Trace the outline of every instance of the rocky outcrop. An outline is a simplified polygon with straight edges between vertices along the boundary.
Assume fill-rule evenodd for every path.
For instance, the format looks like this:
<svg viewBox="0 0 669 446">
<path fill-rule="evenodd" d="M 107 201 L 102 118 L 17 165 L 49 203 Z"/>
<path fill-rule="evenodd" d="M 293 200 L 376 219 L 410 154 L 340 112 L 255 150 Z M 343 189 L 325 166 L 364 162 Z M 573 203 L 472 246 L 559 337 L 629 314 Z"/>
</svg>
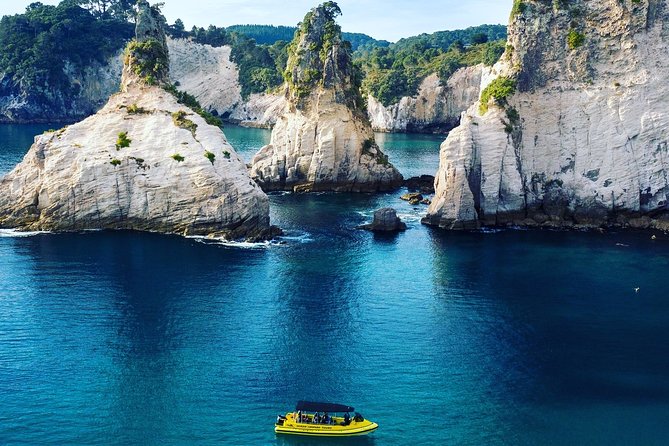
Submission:
<svg viewBox="0 0 669 446">
<path fill-rule="evenodd" d="M 669 73 L 668 42 L 669 7 L 666 0 L 647 0 L 633 1 L 603 0 L 563 2 L 517 0 L 509 30 L 507 51 L 494 69 L 494 78 L 482 93 L 481 101 L 463 114 L 462 123 L 442 144 L 440 166 L 435 180 L 436 196 L 424 222 L 452 229 L 514 224 L 529 226 L 574 227 L 622 226 L 668 228 L 669 160 L 669 88 L 665 82 Z"/>
<path fill-rule="evenodd" d="M 405 223 L 403 223 L 397 215 L 396 210 L 392 208 L 383 208 L 375 211 L 372 223 L 360 226 L 359 229 L 369 230 L 375 232 L 382 232 L 384 233 L 405 231 L 407 227 Z"/>
<path fill-rule="evenodd" d="M 341 31 L 334 18 L 341 12 L 335 4 L 328 2 L 308 12 L 289 48 L 289 57 L 285 76 L 287 80 L 286 91 L 288 102 L 286 109 L 274 127 L 269 145 L 260 150 L 252 162 L 251 174 L 264 190 L 329 191 L 374 191 L 395 189 L 401 185 L 402 177 L 377 146 L 370 124 L 362 107 L 359 75 L 352 63 L 350 43 L 341 41 Z"/>
<path fill-rule="evenodd" d="M 114 95 L 101 111 L 83 121 L 58 131 L 39 135 L 22 162 L 0 182 L 0 226 L 32 230 L 129 229 L 185 234 L 217 235 L 231 239 L 257 239 L 271 236 L 268 198 L 250 178 L 244 163 L 228 143 L 220 128 L 210 125 L 200 116 L 177 102 L 176 98 L 159 86 L 169 83 L 168 52 L 160 26 L 163 20 L 158 10 L 140 0 L 136 39 L 127 46 L 121 92 Z"/>
<path fill-rule="evenodd" d="M 416 97 L 404 97 L 398 103 L 386 107 L 373 97 L 369 95 L 367 108 L 373 130 L 383 132 L 446 133 L 458 125 L 460 121 L 461 114 L 477 101 L 480 93 L 483 73 L 491 70 L 482 64 L 459 69 L 447 80 L 446 85 L 442 84 L 436 73 L 425 78 L 421 84 Z"/>
</svg>

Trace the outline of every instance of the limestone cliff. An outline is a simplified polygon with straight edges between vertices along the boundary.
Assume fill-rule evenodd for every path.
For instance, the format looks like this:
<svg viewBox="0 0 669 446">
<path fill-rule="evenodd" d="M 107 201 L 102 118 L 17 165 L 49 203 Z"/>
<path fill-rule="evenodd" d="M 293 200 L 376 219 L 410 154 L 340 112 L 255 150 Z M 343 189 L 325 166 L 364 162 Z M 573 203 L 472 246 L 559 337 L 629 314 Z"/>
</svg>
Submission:
<svg viewBox="0 0 669 446">
<path fill-rule="evenodd" d="M 114 95 L 101 111 L 83 121 L 58 131 L 39 135 L 22 162 L 0 182 L 0 227 L 11 227 L 29 230 L 75 230 L 104 228 L 145 230 L 185 234 L 213 234 L 233 239 L 256 239 L 271 236 L 268 198 L 250 178 L 245 165 L 228 143 L 221 130 L 178 102 L 176 98 L 162 88 L 169 81 L 168 52 L 161 26 L 162 16 L 157 9 L 140 0 L 136 39 L 127 46 L 121 92 Z"/>
<path fill-rule="evenodd" d="M 480 101 L 463 114 L 462 123 L 442 144 L 440 166 L 435 182 L 437 192 L 424 223 L 447 228 L 470 228 L 482 225 L 508 225 L 573 227 L 622 226 L 668 228 L 667 204 L 669 165 L 669 88 L 666 82 L 669 73 L 668 42 L 669 7 L 666 0 L 577 0 L 569 2 L 541 0 L 516 0 L 511 19 L 507 49 L 482 93 Z"/>
<path fill-rule="evenodd" d="M 272 133 L 270 144 L 262 149 L 252 160 L 251 175 L 265 190 L 336 191 L 373 191 L 394 189 L 401 184 L 402 177 L 376 145 L 370 123 L 362 107 L 359 74 L 352 64 L 350 44 L 341 40 L 341 31 L 334 18 L 341 12 L 335 2 L 327 2 L 307 14 L 289 48 L 289 58 L 285 75 L 288 104 L 283 114 L 277 121 Z"/>
<path fill-rule="evenodd" d="M 446 133 L 458 125 L 462 113 L 478 100 L 483 73 L 490 69 L 481 64 L 475 66 L 462 68 L 456 71 L 447 81 L 444 86 L 436 74 L 426 77 L 421 84 L 416 97 L 404 97 L 398 103 L 386 107 L 373 97 L 369 95 L 367 110 L 374 131 L 389 132 Z"/>
</svg>

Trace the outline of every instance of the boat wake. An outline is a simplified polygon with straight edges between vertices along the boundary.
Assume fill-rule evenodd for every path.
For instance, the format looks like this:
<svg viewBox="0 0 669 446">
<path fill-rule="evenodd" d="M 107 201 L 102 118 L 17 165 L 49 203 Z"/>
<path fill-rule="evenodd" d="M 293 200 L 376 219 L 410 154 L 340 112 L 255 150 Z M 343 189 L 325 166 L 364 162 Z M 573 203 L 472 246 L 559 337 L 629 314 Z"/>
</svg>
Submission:
<svg viewBox="0 0 669 446">
<path fill-rule="evenodd" d="M 43 234 L 49 234 L 49 231 L 23 231 L 16 229 L 0 229 L 0 238 L 19 238 L 30 237 Z"/>
<path fill-rule="evenodd" d="M 294 243 L 306 243 L 314 241 L 310 234 L 305 232 L 306 233 L 287 234 L 270 241 L 256 242 L 251 242 L 231 241 L 221 238 L 202 236 L 187 236 L 186 238 L 191 239 L 199 243 L 210 245 L 214 245 L 232 248 L 257 250 L 269 248 L 275 246 L 282 246 Z"/>
</svg>

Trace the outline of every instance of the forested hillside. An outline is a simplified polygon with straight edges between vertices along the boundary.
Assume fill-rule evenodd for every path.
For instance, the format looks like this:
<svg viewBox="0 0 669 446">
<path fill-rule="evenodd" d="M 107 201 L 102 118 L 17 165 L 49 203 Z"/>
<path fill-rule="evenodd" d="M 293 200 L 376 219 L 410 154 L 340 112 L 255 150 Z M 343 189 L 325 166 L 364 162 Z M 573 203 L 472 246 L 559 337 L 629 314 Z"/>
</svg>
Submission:
<svg viewBox="0 0 669 446">
<path fill-rule="evenodd" d="M 279 41 L 292 41 L 296 28 L 297 27 L 285 26 L 259 25 L 234 25 L 226 28 L 229 31 L 243 34 L 255 40 L 257 44 L 262 44 L 271 45 Z M 384 40 L 377 40 L 365 34 L 359 33 L 349 33 L 343 32 L 343 39 L 350 42 L 354 51 L 363 46 L 369 48 L 378 46 L 383 48 L 392 44 Z"/>
<path fill-rule="evenodd" d="M 117 2 L 100 11 L 97 7 L 89 9 L 82 8 L 74 1 L 63 1 L 58 6 L 44 5 L 40 3 L 32 3 L 23 14 L 2 17 L 0 21 L 0 72 L 2 73 L 3 89 L 12 88 L 12 83 L 21 83 L 22 88 L 34 88 L 34 93 L 45 92 L 42 88 L 47 86 L 63 90 L 75 88 L 70 82 L 64 71 L 66 64 L 70 63 L 77 67 L 85 67 L 95 61 L 103 63 L 111 55 L 121 49 L 126 41 L 134 35 L 134 26 L 126 20 L 131 9 L 123 2 Z"/>
<path fill-rule="evenodd" d="M 480 64 L 493 65 L 505 50 L 506 27 L 501 25 L 482 25 L 461 30 L 445 31 L 403 39 L 387 48 L 375 47 L 357 50 L 357 62 L 361 64 L 365 75 L 363 86 L 364 91 L 371 94 L 385 105 L 396 103 L 404 96 L 414 96 L 423 79 L 430 74 L 436 72 L 444 83 L 458 68 Z"/>
<path fill-rule="evenodd" d="M 134 0 L 64 0 L 57 7 L 33 2 L 23 14 L 2 17 L 0 21 L 0 97 L 28 97 L 48 103 L 52 110 L 67 106 L 67 99 L 78 95 L 79 84 L 70 77 L 73 68 L 82 70 L 95 62 L 104 63 L 113 54 L 119 51 L 133 34 Z M 402 96 L 414 96 L 424 77 L 436 71 L 443 81 L 458 68 L 479 63 L 493 64 L 503 52 L 506 27 L 499 25 L 484 25 L 462 30 L 440 32 L 403 39 L 394 44 L 361 34 L 343 33 L 343 37 L 351 42 L 356 64 L 364 70 L 363 89 L 387 105 L 397 102 Z M 243 98 L 247 98 L 250 94 L 271 91 L 282 85 L 287 56 L 286 47 L 293 37 L 296 27 L 261 25 L 238 25 L 225 28 L 212 25 L 186 30 L 182 21 L 178 19 L 168 27 L 166 32 L 174 38 L 183 38 L 214 46 L 231 45 L 232 60 L 238 65 Z"/>
</svg>

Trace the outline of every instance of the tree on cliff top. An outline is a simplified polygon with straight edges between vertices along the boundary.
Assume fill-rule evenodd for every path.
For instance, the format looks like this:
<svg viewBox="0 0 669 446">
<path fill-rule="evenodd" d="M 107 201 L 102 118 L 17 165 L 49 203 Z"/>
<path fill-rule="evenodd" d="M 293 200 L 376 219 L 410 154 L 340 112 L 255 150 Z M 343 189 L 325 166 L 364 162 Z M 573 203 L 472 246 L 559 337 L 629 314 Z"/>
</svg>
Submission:
<svg viewBox="0 0 669 446">
<path fill-rule="evenodd" d="M 343 40 L 340 26 L 334 21 L 342 13 L 336 2 L 326 2 L 306 13 L 304 20 L 299 25 L 292 42 L 288 45 L 288 59 L 284 77 L 288 86 L 289 98 L 299 109 L 307 104 L 303 101 L 317 88 L 333 89 L 336 102 L 345 104 L 353 110 L 360 110 L 365 106 L 360 92 L 361 80 L 361 71 L 353 64 L 351 44 Z"/>
</svg>

